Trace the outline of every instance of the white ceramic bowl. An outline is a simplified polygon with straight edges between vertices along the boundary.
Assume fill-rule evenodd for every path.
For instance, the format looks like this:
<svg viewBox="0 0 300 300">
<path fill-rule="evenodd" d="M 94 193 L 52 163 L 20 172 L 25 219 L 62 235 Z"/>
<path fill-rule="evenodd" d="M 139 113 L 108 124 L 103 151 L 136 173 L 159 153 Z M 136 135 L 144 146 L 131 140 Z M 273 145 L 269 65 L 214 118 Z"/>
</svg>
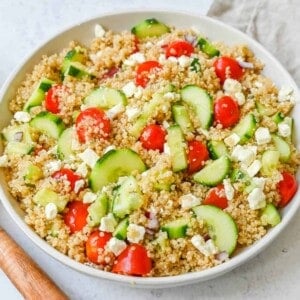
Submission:
<svg viewBox="0 0 300 300">
<path fill-rule="evenodd" d="M 58 52 L 72 40 L 77 40 L 83 43 L 88 43 L 93 37 L 95 24 L 99 23 L 105 27 L 117 31 L 130 29 L 133 25 L 146 18 L 154 17 L 168 24 L 183 28 L 195 26 L 203 33 L 213 40 L 223 41 L 227 44 L 247 44 L 265 64 L 264 74 L 272 78 L 275 83 L 280 86 L 284 84 L 293 87 L 298 101 L 299 97 L 297 86 L 291 77 L 279 62 L 259 44 L 241 32 L 220 22 L 204 17 L 178 12 L 156 11 L 132 11 L 105 15 L 76 25 L 58 34 L 36 50 L 12 73 L 1 89 L 0 98 L 0 129 L 7 125 L 12 117 L 8 109 L 8 104 L 26 73 L 31 71 L 33 67 L 40 59 L 43 54 L 50 54 Z M 24 215 L 17 203 L 10 195 L 2 172 L 0 172 L 0 196 L 4 206 L 16 223 L 31 240 L 48 254 L 76 270 L 93 276 L 138 287 L 159 288 L 189 284 L 214 278 L 229 271 L 247 261 L 256 255 L 272 242 L 287 225 L 295 214 L 300 204 L 300 189 L 290 204 L 282 210 L 282 222 L 267 233 L 267 235 L 253 245 L 239 251 L 229 261 L 218 266 L 207 270 L 170 277 L 146 278 L 124 276 L 98 270 L 79 263 L 60 253 L 45 242 L 24 222 Z M 295 118 L 296 139 L 299 143 L 300 129 L 300 118 Z M 298 103 L 293 111 L 294 115 L 300 114 L 300 107 Z"/>
</svg>

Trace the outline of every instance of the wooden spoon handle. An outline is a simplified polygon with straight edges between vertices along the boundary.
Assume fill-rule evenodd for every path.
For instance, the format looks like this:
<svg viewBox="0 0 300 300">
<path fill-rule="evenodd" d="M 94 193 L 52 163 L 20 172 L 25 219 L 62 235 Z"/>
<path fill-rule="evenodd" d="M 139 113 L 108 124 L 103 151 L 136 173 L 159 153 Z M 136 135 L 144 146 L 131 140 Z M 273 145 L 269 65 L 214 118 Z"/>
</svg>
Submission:
<svg viewBox="0 0 300 300">
<path fill-rule="evenodd" d="M 24 250 L 13 241 L 4 230 L 0 228 L 0 267 L 9 278 L 25 299 L 36 300 L 44 299 L 51 300 L 64 300 L 68 299 L 67 297 L 51 280 L 29 256 L 24 251 Z"/>
</svg>

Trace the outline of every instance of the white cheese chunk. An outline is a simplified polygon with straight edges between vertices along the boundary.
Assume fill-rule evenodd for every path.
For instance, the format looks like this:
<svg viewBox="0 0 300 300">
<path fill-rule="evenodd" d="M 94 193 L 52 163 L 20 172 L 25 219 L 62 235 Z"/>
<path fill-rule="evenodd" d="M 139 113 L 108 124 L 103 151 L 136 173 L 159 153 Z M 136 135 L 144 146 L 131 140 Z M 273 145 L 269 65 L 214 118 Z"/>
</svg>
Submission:
<svg viewBox="0 0 300 300">
<path fill-rule="evenodd" d="M 105 247 L 107 250 L 114 253 L 114 255 L 118 256 L 119 255 L 124 251 L 127 246 L 126 242 L 118 239 L 119 238 L 112 237 L 107 243 Z"/>
<path fill-rule="evenodd" d="M 188 194 L 186 194 L 180 197 L 179 202 L 180 200 L 181 206 L 182 208 L 187 210 L 190 209 L 195 206 L 200 205 L 201 202 L 199 198 L 190 193 Z"/>
<path fill-rule="evenodd" d="M 223 182 L 224 187 L 225 195 L 227 199 L 227 200 L 231 201 L 234 197 L 234 189 L 230 181 L 230 179 L 224 179 Z"/>
<path fill-rule="evenodd" d="M 295 102 L 294 91 L 292 87 L 288 86 L 282 86 L 280 90 L 279 89 L 278 98 L 278 102 L 284 102 L 286 101 Z"/>
<path fill-rule="evenodd" d="M 93 202 L 97 199 L 97 195 L 91 192 L 86 192 L 83 197 L 83 203 L 91 203 Z"/>
<path fill-rule="evenodd" d="M 95 37 L 100 38 L 104 36 L 105 35 L 105 31 L 103 27 L 99 24 L 96 24 L 94 29 Z"/>
<path fill-rule="evenodd" d="M 106 113 L 107 117 L 111 119 L 113 119 L 125 110 L 124 104 L 120 103 L 107 110 Z"/>
<path fill-rule="evenodd" d="M 112 213 L 109 213 L 108 215 L 101 218 L 100 225 L 99 229 L 102 231 L 109 232 L 113 232 L 117 224 L 117 223 Z"/>
<path fill-rule="evenodd" d="M 266 179 L 267 178 L 261 177 L 253 177 L 252 180 L 255 186 L 263 190 L 265 185 Z"/>
<path fill-rule="evenodd" d="M 31 119 L 31 117 L 29 113 L 24 111 L 19 111 L 15 113 L 14 116 L 14 117 L 16 121 L 26 123 L 30 121 Z"/>
<path fill-rule="evenodd" d="M 128 228 L 127 229 L 127 240 L 132 243 L 138 243 L 143 240 L 145 233 L 145 228 L 142 226 L 141 226 L 134 224 L 129 224 Z"/>
<path fill-rule="evenodd" d="M 88 171 L 87 167 L 85 163 L 81 163 L 77 168 L 76 173 L 80 175 L 85 178 L 87 176 L 88 172 Z"/>
<path fill-rule="evenodd" d="M 45 207 L 45 216 L 47 220 L 51 220 L 55 218 L 57 215 L 58 211 L 57 207 L 54 203 L 50 202 L 52 203 L 48 203 Z"/>
<path fill-rule="evenodd" d="M 136 91 L 137 88 L 135 84 L 133 83 L 135 82 L 130 81 L 132 82 L 128 82 L 125 86 L 123 86 L 122 90 L 128 98 L 132 97 Z"/>
<path fill-rule="evenodd" d="M 164 143 L 163 150 L 164 153 L 168 155 L 170 155 L 171 154 L 169 146 L 167 143 Z"/>
<path fill-rule="evenodd" d="M 5 153 L 4 155 L 0 156 L 0 167 L 6 167 L 8 163 L 8 157 Z"/>
<path fill-rule="evenodd" d="M 190 65 L 190 58 L 187 56 L 183 55 L 179 57 L 178 59 L 178 63 L 181 67 L 185 68 L 183 67 L 186 67 Z"/>
<path fill-rule="evenodd" d="M 178 62 L 178 59 L 177 58 L 173 56 L 169 56 L 168 59 L 168 61 L 176 63 Z"/>
<path fill-rule="evenodd" d="M 75 181 L 74 188 L 74 192 L 77 193 L 84 187 L 85 183 L 86 182 L 82 179 Z"/>
<path fill-rule="evenodd" d="M 125 113 L 127 116 L 129 121 L 131 121 L 135 119 L 141 112 L 139 108 L 135 107 L 126 107 Z"/>
<path fill-rule="evenodd" d="M 241 105 L 245 104 L 246 98 L 245 100 L 245 95 L 241 92 L 236 92 L 235 94 L 234 92 L 234 97 L 239 105 L 241 106 Z"/>
<path fill-rule="evenodd" d="M 278 126 L 278 131 L 279 135 L 281 135 L 283 137 L 287 137 L 291 135 L 291 128 L 288 124 L 284 123 L 279 123 Z"/>
<path fill-rule="evenodd" d="M 134 97 L 138 99 L 142 97 L 143 93 L 143 88 L 139 86 L 139 87 L 136 88 L 134 95 Z"/>
<path fill-rule="evenodd" d="M 214 243 L 211 239 L 205 242 L 204 238 L 200 235 L 196 235 L 191 238 L 191 242 L 195 248 L 199 250 L 202 254 L 206 256 L 210 256 L 218 253 L 218 250 Z"/>
<path fill-rule="evenodd" d="M 168 92 L 164 94 L 163 97 L 168 100 L 174 100 L 176 97 L 176 93 L 172 92 Z"/>
<path fill-rule="evenodd" d="M 88 147 L 85 151 L 79 154 L 78 153 L 78 157 L 90 167 L 93 168 L 99 158 L 99 157 L 96 152 L 89 148 Z"/>
<path fill-rule="evenodd" d="M 254 161 L 255 157 L 255 153 L 252 150 L 248 148 L 244 148 L 239 155 L 238 161 L 239 160 L 244 166 L 248 166 Z"/>
<path fill-rule="evenodd" d="M 265 127 L 259 127 L 255 132 L 255 138 L 258 145 L 260 145 L 268 143 L 271 141 L 271 137 L 269 129 Z"/>
<path fill-rule="evenodd" d="M 57 171 L 61 169 L 62 165 L 62 162 L 59 160 L 56 160 L 48 162 L 45 166 L 47 171 L 51 174 L 52 174 Z"/>
<path fill-rule="evenodd" d="M 166 62 L 166 58 L 165 54 L 160 54 L 158 60 L 160 64 L 164 64 Z"/>
<path fill-rule="evenodd" d="M 242 86 L 240 82 L 236 80 L 229 78 L 228 78 L 224 81 L 223 88 L 226 93 L 233 94 L 237 93 L 242 91 Z"/>
<path fill-rule="evenodd" d="M 260 161 L 260 160 L 255 159 L 257 160 L 254 160 L 251 165 L 247 168 L 247 172 L 250 177 L 254 177 L 259 171 L 261 169 L 262 165 Z"/>
<path fill-rule="evenodd" d="M 261 188 L 254 188 L 248 196 L 247 200 L 248 200 L 249 205 L 250 209 L 255 210 L 263 208 L 266 206 L 266 197 Z"/>
<path fill-rule="evenodd" d="M 233 133 L 224 139 L 224 143 L 230 147 L 233 147 L 239 143 L 240 139 L 240 137 L 235 133 Z"/>
<path fill-rule="evenodd" d="M 141 63 L 145 62 L 145 58 L 144 54 L 140 52 L 135 52 L 137 53 L 133 53 L 129 58 L 131 60 L 137 61 L 135 62 L 137 63 Z"/>
</svg>

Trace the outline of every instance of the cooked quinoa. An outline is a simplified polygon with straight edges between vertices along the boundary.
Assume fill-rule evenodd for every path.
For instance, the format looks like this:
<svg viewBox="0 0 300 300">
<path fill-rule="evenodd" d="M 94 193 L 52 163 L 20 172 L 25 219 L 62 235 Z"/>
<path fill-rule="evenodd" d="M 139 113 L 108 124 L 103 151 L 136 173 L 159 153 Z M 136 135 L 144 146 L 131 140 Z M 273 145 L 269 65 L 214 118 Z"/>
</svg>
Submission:
<svg viewBox="0 0 300 300">
<path fill-rule="evenodd" d="M 57 250 L 82 263 L 111 272 L 119 257 L 110 247 L 99 248 L 97 261 L 90 261 L 86 251 L 86 243 L 90 235 L 97 230 L 113 232 L 125 216 L 133 231 L 126 234 L 124 247 L 137 242 L 145 247 L 152 262 L 151 271 L 146 274 L 132 274 L 148 276 L 168 276 L 204 270 L 221 264 L 235 254 L 220 250 L 205 220 L 195 216 L 193 206 L 201 206 L 216 184 L 202 184 L 193 176 L 217 160 L 211 156 L 204 160 L 198 170 L 192 173 L 185 169 L 174 171 L 172 158 L 166 142 L 163 151 L 145 148 L 140 137 L 142 133 L 132 134 L 133 127 L 149 103 L 158 95 L 160 99 L 147 117 L 145 126 L 156 123 L 169 135 L 168 129 L 175 123 L 172 107 L 179 102 L 186 110 L 193 130 L 182 132 L 187 153 L 189 142 L 194 141 L 207 145 L 212 141 L 222 141 L 227 150 L 227 158 L 232 166 L 220 183 L 224 185 L 220 196 L 228 203 L 223 211 L 231 217 L 237 228 L 236 248 L 248 247 L 266 234 L 271 224 L 262 216 L 264 208 L 269 204 L 280 206 L 281 198 L 277 184 L 282 181 L 282 172 L 296 173 L 299 163 L 299 155 L 287 132 L 289 124 L 282 126 L 273 116 L 280 113 L 283 123 L 294 106 L 292 91 L 285 92 L 262 74 L 263 64 L 246 45 L 229 46 L 223 43 L 206 41 L 211 47 L 219 52 L 219 56 L 208 53 L 197 43 L 200 34 L 191 29 L 177 29 L 171 26 L 170 31 L 157 36 L 145 37 L 126 31 L 119 33 L 108 31 L 103 32 L 97 27 L 98 36 L 88 46 L 72 41 L 67 48 L 50 56 L 44 55 L 39 63 L 26 76 L 8 105 L 14 117 L 7 129 L 25 125 L 31 137 L 32 148 L 27 153 L 7 150 L 10 142 L 3 131 L 5 151 L 0 159 L 11 194 L 17 199 L 25 213 L 25 221 L 42 238 Z M 204 129 L 194 110 L 181 100 L 181 91 L 188 85 L 194 85 L 209 94 L 214 104 L 223 96 L 230 96 L 237 102 L 241 121 L 250 113 L 255 117 L 255 131 L 239 148 L 255 147 L 253 159 L 243 170 L 243 160 L 233 157 L 241 141 L 231 142 L 234 126 L 224 127 L 216 120 Z M 24 111 L 25 105 L 44 78 L 50 79 L 52 86 L 63 85 L 63 89 L 57 89 L 54 98 L 59 99 L 56 115 L 62 122 L 64 129 L 74 128 L 69 138 L 71 155 L 60 154 L 57 138 L 31 123 L 42 112 L 50 111 L 44 98 L 38 105 L 32 105 L 22 117 L 16 113 Z M 132 149 L 148 169 L 142 172 L 135 170 L 97 189 L 91 185 L 91 176 L 97 160 L 119 149 Z M 84 124 L 85 130 L 83 141 L 78 135 L 78 116 L 89 107 L 85 99 L 100 86 L 123 92 L 119 94 L 127 100 L 119 107 L 103 108 L 105 117 L 110 123 L 110 132 L 106 134 L 105 125 L 95 126 L 95 122 L 89 118 Z M 86 206 L 92 206 L 103 193 L 108 200 L 108 210 L 97 219 L 87 223 L 79 230 L 71 231 L 65 217 L 74 201 L 85 202 Z M 262 162 L 265 151 L 276 150 L 275 141 L 259 142 L 259 128 L 264 128 L 270 136 L 275 134 L 288 145 L 290 152 L 288 159 L 279 159 L 274 170 L 266 175 L 260 166 L 253 176 L 247 173 L 252 161 Z M 127 177 L 134 178 L 141 202 L 123 216 L 114 212 L 115 192 Z M 221 57 L 230 57 L 238 62 L 244 74 L 239 81 L 230 78 L 230 68 L 224 83 L 216 74 L 215 63 Z M 86 72 L 83 76 L 77 77 L 61 71 L 71 51 L 80 52 L 81 56 L 80 63 Z M 194 48 L 191 54 L 166 57 L 166 50 L 173 41 L 186 41 Z M 143 87 L 137 83 L 137 67 L 147 61 L 156 61 L 160 65 L 146 74 L 146 83 Z M 171 237 L 166 225 L 177 219 L 188 220 L 182 236 Z M 51 202 L 43 203 L 38 201 L 36 196 L 39 191 L 53 192 L 65 204 L 60 208 Z M 69 169 L 77 176 L 74 187 L 67 176 L 53 176 L 62 169 Z M 253 189 L 258 189 L 261 197 L 254 206 L 249 199 Z M 242 170 L 249 180 L 233 179 L 233 170 Z M 14 132 L 15 143 L 23 143 L 25 133 Z M 264 184 L 250 188 L 253 178 L 261 178 Z M 33 165 L 36 173 L 28 175 L 29 170 Z M 169 183 L 167 188 L 157 187 L 165 182 Z M 196 242 L 197 238 L 202 241 L 201 248 Z M 81 155 L 88 149 L 87 155 Z M 48 97 L 49 89 L 44 97 Z"/>
</svg>

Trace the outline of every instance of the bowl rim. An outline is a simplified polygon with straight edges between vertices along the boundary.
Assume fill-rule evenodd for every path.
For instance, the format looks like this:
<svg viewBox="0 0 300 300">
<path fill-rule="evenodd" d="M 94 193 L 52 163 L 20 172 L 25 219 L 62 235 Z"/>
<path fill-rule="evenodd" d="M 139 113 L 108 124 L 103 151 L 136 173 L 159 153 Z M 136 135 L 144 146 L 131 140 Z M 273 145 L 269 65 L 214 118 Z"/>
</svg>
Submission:
<svg viewBox="0 0 300 300">
<path fill-rule="evenodd" d="M 258 241 L 247 248 L 244 252 L 232 257 L 230 260 L 212 268 L 200 271 L 165 277 L 136 277 L 125 275 L 121 275 L 100 270 L 78 262 L 63 254 L 51 246 L 43 239 L 36 234 L 31 227 L 27 225 L 20 215 L 16 211 L 4 192 L 0 184 L 0 196 L 2 204 L 13 220 L 23 232 L 33 243 L 47 254 L 54 258 L 61 263 L 71 268 L 87 275 L 116 282 L 134 287 L 161 288 L 167 287 L 176 284 L 176 286 L 184 285 L 211 279 L 221 275 L 237 267 L 251 259 L 272 243 L 279 234 L 287 225 L 295 215 L 300 205 L 300 197 L 298 201 L 292 201 L 289 205 L 289 209 L 281 222 Z M 239 35 L 248 43 L 269 57 L 273 61 L 283 74 L 294 85 L 296 98 L 299 99 L 299 94 L 296 83 L 291 76 L 274 56 L 259 43 L 244 33 L 237 29 L 216 19 L 182 10 L 154 8 L 149 9 L 119 9 L 114 12 L 108 12 L 88 17 L 83 20 L 64 27 L 43 41 L 31 52 L 23 57 L 20 62 L 9 75 L 3 84 L 0 90 L 0 104 L 6 91 L 16 76 L 22 69 L 25 64 L 39 51 L 55 38 L 64 34 L 73 28 L 89 22 L 101 22 L 101 18 L 135 13 L 139 14 L 146 13 L 153 14 L 162 13 L 171 15 L 177 14 L 185 17 L 192 16 L 218 25 L 225 28 L 234 34 Z"/>
</svg>

